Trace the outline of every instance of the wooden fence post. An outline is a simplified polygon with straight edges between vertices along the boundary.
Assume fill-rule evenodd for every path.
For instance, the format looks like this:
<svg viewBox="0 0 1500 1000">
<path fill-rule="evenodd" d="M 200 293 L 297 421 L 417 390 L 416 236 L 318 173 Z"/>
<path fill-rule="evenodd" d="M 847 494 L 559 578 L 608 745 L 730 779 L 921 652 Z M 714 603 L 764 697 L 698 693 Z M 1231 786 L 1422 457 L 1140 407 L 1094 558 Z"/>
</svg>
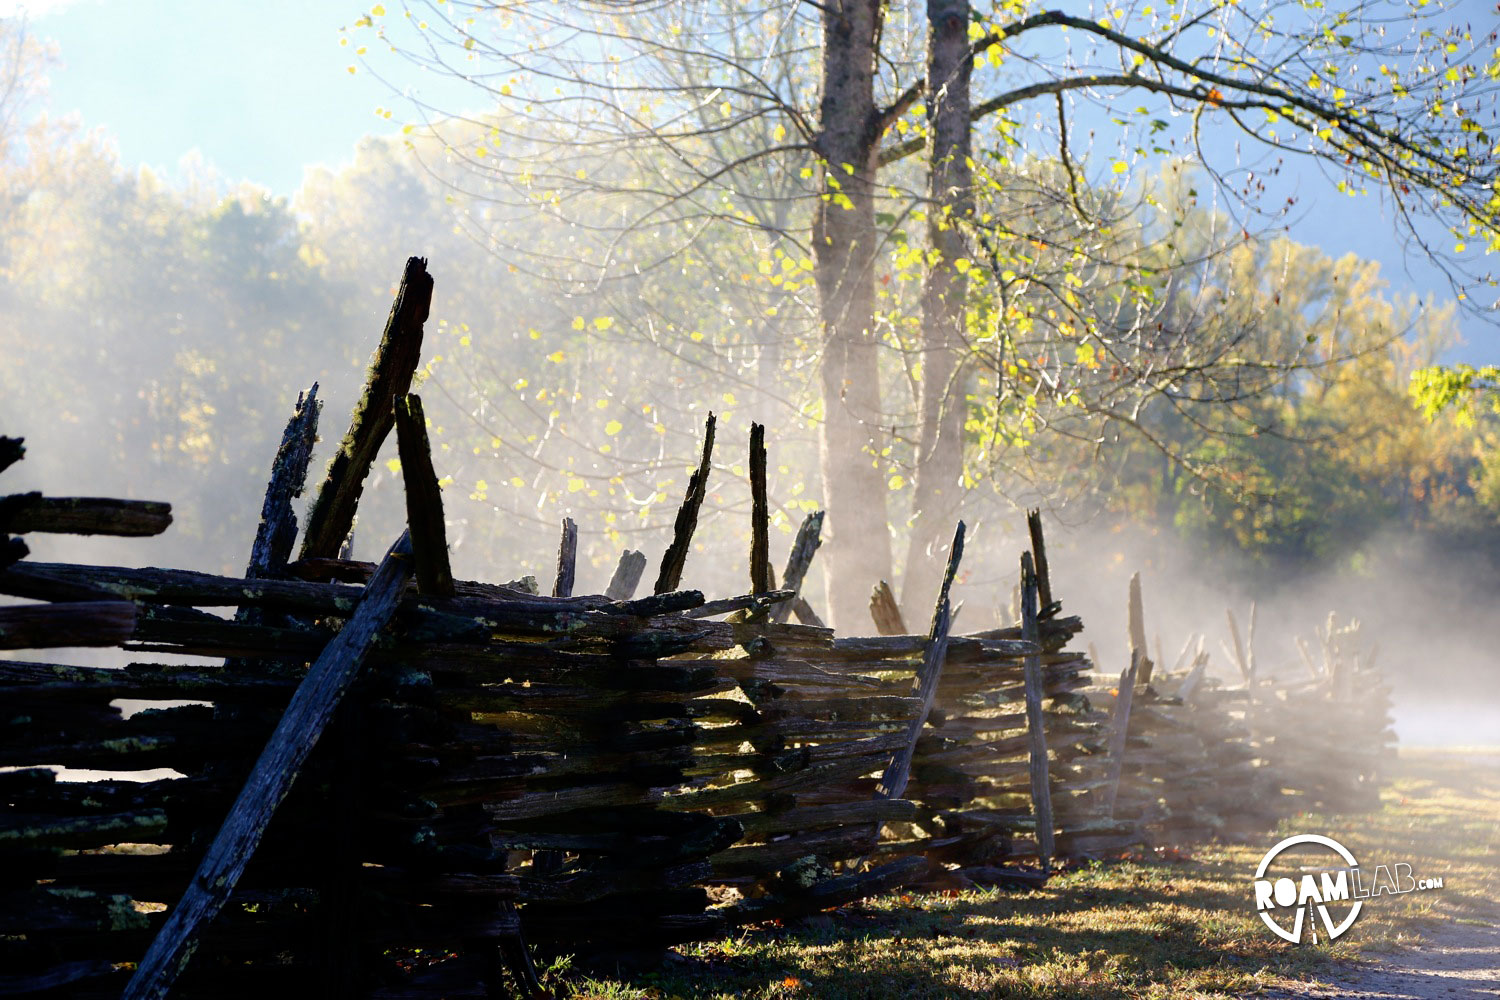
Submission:
<svg viewBox="0 0 1500 1000">
<path fill-rule="evenodd" d="M 675 520 L 673 539 L 664 555 L 659 574 L 653 592 L 657 595 L 675 591 L 680 582 L 702 502 L 706 495 L 706 486 L 710 472 L 716 420 L 714 413 L 709 413 L 705 425 L 705 435 L 699 468 L 691 475 L 686 493 Z"/>
<path fill-rule="evenodd" d="M 962 556 L 965 531 L 965 524 L 959 520 L 950 550 L 948 562 L 934 610 L 924 657 L 913 683 L 913 693 L 920 701 L 919 710 L 909 724 L 905 744 L 896 751 L 884 771 L 877 787 L 877 797 L 892 799 L 901 798 L 907 786 L 913 755 L 933 702 L 947 653 L 951 615 L 949 592 Z M 878 839 L 879 827 L 878 822 L 874 833 Z"/>
<path fill-rule="evenodd" d="M 1175 696 L 1185 704 L 1190 703 L 1195 690 L 1205 674 L 1208 661 L 1208 654 L 1200 651 L 1194 658 L 1193 664 L 1178 689 Z"/>
<path fill-rule="evenodd" d="M 781 589 L 796 591 L 799 597 L 774 605 L 771 614 L 771 620 L 778 623 L 786 622 L 793 611 L 798 609 L 799 602 L 806 604 L 801 595 L 802 585 L 811 562 L 821 543 L 821 530 L 825 516 L 824 510 L 817 510 L 808 515 L 801 524 L 790 551 L 781 583 Z M 799 611 L 799 618 L 809 625 L 804 615 Z"/>
<path fill-rule="evenodd" d="M 1108 783 L 1105 790 L 1105 813 L 1113 820 L 1124 756 L 1127 744 L 1129 723 L 1133 699 L 1133 693 L 1141 657 L 1136 652 L 1129 667 L 1121 673 L 1118 683 L 1116 700 L 1111 722 L 1111 732 L 1109 744 L 1109 764 Z"/>
<path fill-rule="evenodd" d="M 627 549 L 622 554 L 609 584 L 605 592 L 606 597 L 614 601 L 626 601 L 632 598 L 647 564 L 646 556 L 642 552 Z"/>
<path fill-rule="evenodd" d="M 557 597 L 569 597 L 573 595 L 576 573 L 577 539 L 577 527 L 573 519 L 566 517 L 562 519 L 556 573 L 552 596 Z"/>
<path fill-rule="evenodd" d="M 1248 687 L 1253 681 L 1252 673 L 1247 660 L 1236 617 L 1231 608 L 1226 608 L 1226 617 L 1233 645 L 1232 650 L 1233 658 Z"/>
<path fill-rule="evenodd" d="M 902 635 L 907 634 L 906 626 L 892 589 L 887 581 L 881 580 L 873 588 L 869 602 L 870 612 L 879 635 Z"/>
<path fill-rule="evenodd" d="M 571 597 L 574 589 L 576 569 L 577 527 L 572 518 L 564 517 L 561 524 L 559 547 L 552 596 L 562 598 Z M 540 874 L 551 874 L 561 869 L 565 859 L 564 852 L 551 850 L 535 852 L 532 860 L 533 868 Z"/>
<path fill-rule="evenodd" d="M 1047 618 L 1056 613 L 1061 607 L 1053 607 L 1054 603 L 1042 524 L 1039 509 L 1032 509 L 1027 512 L 1028 531 L 1035 562 L 1035 569 L 1038 587 L 1039 611 L 1039 619 Z"/>
<path fill-rule="evenodd" d="M 453 596 L 455 589 L 448 551 L 440 486 L 432 462 L 425 415 L 420 398 L 414 394 L 408 394 L 395 402 L 398 451 L 406 498 L 407 520 L 412 539 L 414 571 L 419 591 L 434 596 Z"/>
<path fill-rule="evenodd" d="M 1044 687 L 1039 653 L 1030 653 L 1024 658 L 1024 680 L 1029 749 L 1029 772 L 1040 864 L 1044 871 L 1050 871 L 1051 860 L 1055 850 L 1053 814 L 1051 801 L 1048 756 L 1042 706 Z M 1037 583 L 1030 552 L 1023 552 L 1021 558 L 1021 590 L 1022 638 L 1035 644 L 1039 641 Z"/>
<path fill-rule="evenodd" d="M 749 572 L 751 580 L 750 594 L 762 594 L 774 589 L 769 558 L 769 512 L 768 508 L 765 433 L 764 425 L 752 422 L 748 457 L 752 499 L 751 532 L 751 546 L 749 558 Z"/>
<path fill-rule="evenodd" d="M 372 576 L 347 624 L 325 647 L 301 683 L 183 895 L 142 960 L 122 995 L 128 1000 L 164 997 L 193 954 L 202 931 L 222 909 L 258 846 L 266 828 L 353 681 L 365 653 L 394 613 L 411 575 L 410 534 L 403 532 Z"/>
<path fill-rule="evenodd" d="M 294 413 L 287 423 L 275 458 L 263 502 L 261 517 L 245 576 L 252 579 L 274 578 L 283 575 L 295 544 L 297 521 L 291 507 L 291 502 L 303 492 L 316 438 L 321 405 L 317 398 L 318 384 L 314 383 L 305 395 L 299 395 Z"/>
<path fill-rule="evenodd" d="M 1138 651 L 1140 659 L 1138 681 L 1142 686 L 1149 685 L 1152 679 L 1153 663 L 1149 657 L 1144 622 L 1141 576 L 1138 570 L 1132 575 L 1129 585 L 1128 608 L 1128 622 L 1130 646 L 1133 661 Z"/>
<path fill-rule="evenodd" d="M 301 553 L 302 559 L 335 557 L 352 527 L 364 482 L 379 449 L 394 423 L 396 401 L 407 394 L 420 359 L 424 324 L 430 311 L 433 283 L 424 258 L 409 258 L 380 343 L 369 370 L 364 393 L 354 409 L 349 430 L 329 465 L 325 478 L 308 512 Z"/>
</svg>

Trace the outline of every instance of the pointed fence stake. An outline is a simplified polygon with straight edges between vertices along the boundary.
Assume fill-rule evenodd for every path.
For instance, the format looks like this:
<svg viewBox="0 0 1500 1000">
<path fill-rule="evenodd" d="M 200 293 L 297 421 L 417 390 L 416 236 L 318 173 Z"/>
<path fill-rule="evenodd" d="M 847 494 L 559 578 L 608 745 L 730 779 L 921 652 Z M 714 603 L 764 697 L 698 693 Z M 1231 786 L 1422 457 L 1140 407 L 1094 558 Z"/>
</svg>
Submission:
<svg viewBox="0 0 1500 1000">
<path fill-rule="evenodd" d="M 690 478 L 686 494 L 677 514 L 672 541 L 664 555 L 660 571 L 653 592 L 657 595 L 675 591 L 680 583 L 699 512 L 706 493 L 706 487 L 710 472 L 716 419 L 710 412 L 705 422 L 705 436 L 699 467 Z"/>
</svg>

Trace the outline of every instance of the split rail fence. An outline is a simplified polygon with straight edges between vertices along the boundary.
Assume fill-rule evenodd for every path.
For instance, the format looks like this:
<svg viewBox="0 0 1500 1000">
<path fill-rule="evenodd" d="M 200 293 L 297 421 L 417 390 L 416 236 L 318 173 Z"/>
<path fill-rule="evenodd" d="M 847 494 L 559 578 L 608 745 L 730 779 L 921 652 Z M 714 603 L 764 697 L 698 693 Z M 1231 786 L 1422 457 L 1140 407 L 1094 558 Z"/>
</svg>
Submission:
<svg viewBox="0 0 1500 1000">
<path fill-rule="evenodd" d="M 167 504 L 26 494 L 0 499 L 0 593 L 23 602 L 0 608 L 0 651 L 117 647 L 137 660 L 122 669 L 0 659 L 0 994 L 60 991 L 74 996 L 257 995 L 318 985 L 329 995 L 399 997 L 538 993 L 531 952 L 651 950 L 751 923 L 812 913 L 902 886 L 1042 886 L 1058 862 L 1128 849 L 1166 833 L 1212 831 L 1158 822 L 1180 781 L 1237 766 L 1279 794 L 1256 820 L 1273 822 L 1288 793 L 1333 805 L 1340 772 L 1308 768 L 1335 740 L 1317 741 L 1305 693 L 1259 688 L 1214 742 L 1230 751 L 1209 764 L 1147 738 L 1148 720 L 1188 709 L 1217 722 L 1227 716 L 1210 684 L 1179 704 L 1100 693 L 1088 657 L 1068 647 L 1083 626 L 1054 601 L 1038 519 L 1022 562 L 1020 621 L 1008 628 L 952 635 L 949 591 L 964 550 L 961 523 L 926 633 L 906 630 L 884 583 L 871 601 L 880 636 L 836 637 L 799 591 L 818 546 L 822 514 L 806 519 L 776 587 L 769 557 L 764 430 L 752 429 L 749 462 L 753 501 L 750 594 L 715 601 L 680 587 L 714 455 L 713 417 L 650 594 L 636 596 L 648 560 L 626 551 L 604 595 L 574 595 L 577 527 L 564 520 L 551 595 L 528 580 L 499 584 L 454 580 L 420 398 L 409 393 L 433 290 L 424 260 L 411 258 L 348 430 L 299 527 L 291 507 L 306 485 L 320 411 L 314 385 L 286 424 L 244 576 L 32 561 L 23 537 L 34 532 L 152 536 L 170 525 Z M 394 429 L 406 491 L 408 528 L 377 565 L 339 558 L 377 449 Z M 1379 686 L 1367 667 L 1344 665 L 1306 687 L 1344 700 Z M 1333 762 L 1373 791 L 1379 775 L 1370 746 L 1349 744 Z M 0 438 L 0 471 L 23 456 L 20 441 Z M 83 782 L 59 768 L 112 772 Z M 1375 723 L 1379 699 L 1359 701 Z M 128 713 L 121 700 L 159 704 Z"/>
</svg>

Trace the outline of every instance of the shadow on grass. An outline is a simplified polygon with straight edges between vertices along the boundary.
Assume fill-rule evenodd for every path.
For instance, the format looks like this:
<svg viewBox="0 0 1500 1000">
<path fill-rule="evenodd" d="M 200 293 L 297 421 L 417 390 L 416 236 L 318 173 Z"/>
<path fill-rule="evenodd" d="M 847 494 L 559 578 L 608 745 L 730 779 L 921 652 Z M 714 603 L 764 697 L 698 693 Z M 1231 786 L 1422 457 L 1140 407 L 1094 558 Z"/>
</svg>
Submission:
<svg viewBox="0 0 1500 1000">
<path fill-rule="evenodd" d="M 593 970 L 598 979 L 575 984 L 574 996 L 711 998 L 802 996 L 840 1000 L 844 998 L 1115 997 L 1140 994 L 1153 984 L 1194 983 L 1192 989 L 1212 993 L 1256 988 L 1255 973 L 1273 963 L 1286 973 L 1308 972 L 1327 961 L 1323 948 L 1287 950 L 1249 926 L 1248 895 L 1213 883 L 1213 866 L 1127 864 L 1069 873 L 1055 887 L 1039 893 L 982 892 L 953 895 L 906 895 L 848 907 L 785 927 L 763 925 L 722 940 L 682 946 L 673 961 L 659 971 L 620 975 L 614 970 Z M 1243 910 L 1246 921 L 1225 916 Z"/>
<path fill-rule="evenodd" d="M 1180 997 L 1236 997 L 1339 973 L 1329 960 L 1355 958 L 1362 950 L 1393 950 L 1412 944 L 1413 936 L 1459 921 L 1489 927 L 1500 914 L 1500 843 L 1495 840 L 1500 771 L 1487 757 L 1414 755 L 1398 762 L 1376 813 L 1340 816 L 1296 815 L 1266 834 L 1266 847 L 1287 833 L 1322 832 L 1337 838 L 1366 862 L 1411 861 L 1448 879 L 1442 892 L 1405 897 L 1367 910 L 1352 933 L 1331 944 L 1289 946 L 1268 932 L 1253 913 L 1250 879 L 1259 851 L 1253 846 L 1208 846 L 1197 859 L 1092 866 L 1063 873 L 1044 892 L 905 895 L 875 899 L 785 927 L 765 925 L 677 949 L 676 959 L 660 970 L 586 980 L 573 971 L 562 976 L 566 995 L 614 1000 L 809 997 L 829 1000 L 988 997 L 1159 1000 Z M 1438 984 L 1413 981 L 1414 989 Z"/>
</svg>

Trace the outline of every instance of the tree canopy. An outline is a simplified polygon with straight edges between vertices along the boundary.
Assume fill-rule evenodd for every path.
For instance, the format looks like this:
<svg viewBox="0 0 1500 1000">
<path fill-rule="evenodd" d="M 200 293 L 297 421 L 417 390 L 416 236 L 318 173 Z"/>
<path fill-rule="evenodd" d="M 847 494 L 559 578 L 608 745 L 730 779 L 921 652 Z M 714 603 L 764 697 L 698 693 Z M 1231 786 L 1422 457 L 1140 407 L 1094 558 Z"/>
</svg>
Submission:
<svg viewBox="0 0 1500 1000">
<path fill-rule="evenodd" d="M 1309 160 L 1328 173 L 1329 193 L 1378 194 L 1419 251 L 1443 264 L 1468 308 L 1494 283 L 1475 252 L 1497 248 L 1496 41 L 1439 4 L 1375 0 L 1333 8 L 1300 0 L 1254 4 L 1209 0 L 1064 11 L 1015 2 L 783 4 L 516 2 L 374 7 L 356 22 L 424 69 L 463 76 L 489 111 L 455 117 L 430 108 L 420 128 L 443 144 L 442 174 L 471 206 L 466 224 L 512 267 L 572 295 L 620 303 L 611 320 L 676 361 L 692 350 L 708 302 L 740 349 L 701 360 L 727 380 L 746 364 L 811 363 L 796 392 L 772 392 L 762 378 L 756 406 L 789 399 L 816 430 L 832 536 L 827 563 L 837 618 L 858 612 L 866 586 L 901 567 L 888 525 L 908 536 L 905 599 L 921 602 L 956 505 L 1002 465 L 1015 473 L 1031 461 L 1015 447 L 1067 430 L 1069 405 L 1097 419 L 1084 436 L 1116 423 L 1146 434 L 1145 401 L 1175 409 L 1203 400 L 1231 406 L 1274 388 L 1308 356 L 1297 343 L 1245 365 L 1236 335 L 1191 306 L 1212 261 L 1293 213 L 1297 198 L 1279 178 L 1289 159 Z M 566 228 L 565 243 L 539 246 L 529 237 L 540 215 Z M 712 296 L 677 294 L 684 276 Z M 902 295 L 900 282 L 921 283 L 922 295 Z M 1227 337 L 1199 348 L 1214 329 Z"/>
</svg>

